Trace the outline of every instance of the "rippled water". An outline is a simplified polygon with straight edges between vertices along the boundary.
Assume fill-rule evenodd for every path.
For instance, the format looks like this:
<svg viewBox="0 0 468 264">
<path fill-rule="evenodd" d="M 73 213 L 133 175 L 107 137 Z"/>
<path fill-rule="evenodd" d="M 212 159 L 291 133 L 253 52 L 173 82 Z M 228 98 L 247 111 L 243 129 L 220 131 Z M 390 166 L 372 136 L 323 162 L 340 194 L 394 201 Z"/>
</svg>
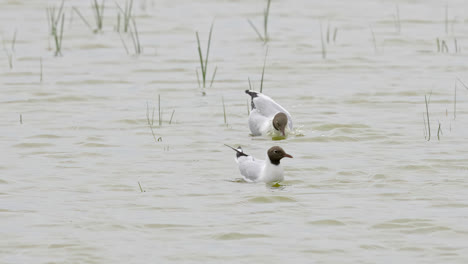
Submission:
<svg viewBox="0 0 468 264">
<path fill-rule="evenodd" d="M 72 9 L 74 5 L 93 24 L 93 13 L 87 1 L 66 2 L 62 57 L 54 57 L 54 43 L 47 25 L 46 6 L 59 6 L 59 1 L 1 0 L 0 5 L 0 29 L 5 51 L 0 53 L 1 116 L 0 123 L 0 145 L 3 153 L 0 165 L 0 263 L 11 263 L 301 263 L 468 263 L 468 180 L 468 91 L 458 79 L 467 83 L 468 22 L 466 1 L 272 1 L 269 24 L 270 40 L 266 63 L 264 91 L 289 110 L 304 135 L 273 142 L 266 138 L 251 138 L 247 127 L 248 77 L 259 90 L 265 48 L 247 22 L 248 17 L 260 28 L 265 1 L 135 1 L 134 12 L 143 50 L 139 57 L 126 53 L 115 27 L 118 8 L 107 0 L 103 33 L 93 34 Z M 282 162 L 286 175 L 281 187 L 240 183 L 233 152 L 222 145 L 242 145 L 246 152 L 262 158 L 270 146 L 278 144 L 295 157 Z M 199 31 L 204 48 L 212 20 L 214 25 L 208 76 L 217 65 L 216 80 L 203 97 L 194 70 L 199 66 L 195 31 Z M 324 35 L 337 29 L 336 40 L 326 44 L 326 59 L 322 58 L 320 24 Z M 425 135 L 425 95 L 430 96 L 429 108 L 431 132 L 430 142 Z M 449 53 L 437 52 L 437 40 L 446 42 Z M 123 33 L 129 52 L 134 53 L 131 38 Z M 147 122 L 147 111 L 154 122 L 154 138 Z M 161 102 L 162 122 L 159 126 L 158 95 Z M 399 14 L 401 26 L 399 34 L 394 21 Z M 15 30 L 17 34 L 14 50 L 11 44 Z M 225 103 L 227 126 L 224 121 L 223 98 Z M 12 54 L 12 69 L 7 54 Z"/>
</svg>

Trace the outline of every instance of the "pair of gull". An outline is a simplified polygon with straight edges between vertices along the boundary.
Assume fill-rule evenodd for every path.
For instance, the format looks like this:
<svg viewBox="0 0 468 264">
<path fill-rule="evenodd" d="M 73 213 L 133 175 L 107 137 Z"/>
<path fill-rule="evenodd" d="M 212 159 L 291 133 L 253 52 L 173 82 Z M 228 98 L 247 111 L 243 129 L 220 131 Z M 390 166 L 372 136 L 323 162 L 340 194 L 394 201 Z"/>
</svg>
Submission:
<svg viewBox="0 0 468 264">
<path fill-rule="evenodd" d="M 261 93 L 246 89 L 246 93 L 251 96 L 251 105 L 252 109 L 249 118 L 249 127 L 252 135 L 256 136 L 287 137 L 291 132 L 293 128 L 292 118 L 288 111 L 269 97 Z M 265 160 L 260 160 L 244 153 L 241 147 L 234 148 L 226 145 L 236 151 L 236 161 L 238 164 L 240 172 L 246 182 L 263 182 L 268 183 L 279 182 L 283 180 L 284 176 L 283 170 L 280 164 L 280 160 L 285 157 L 292 158 L 292 156 L 288 154 L 279 146 L 273 146 L 267 152 L 267 156 Z"/>
</svg>

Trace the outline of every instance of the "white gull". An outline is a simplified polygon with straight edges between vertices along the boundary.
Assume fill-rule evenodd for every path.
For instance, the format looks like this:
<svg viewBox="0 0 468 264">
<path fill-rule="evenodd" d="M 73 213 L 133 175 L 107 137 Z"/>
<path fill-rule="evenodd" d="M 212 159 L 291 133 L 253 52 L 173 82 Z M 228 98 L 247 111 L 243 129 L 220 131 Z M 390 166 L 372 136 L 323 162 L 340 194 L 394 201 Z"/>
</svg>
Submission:
<svg viewBox="0 0 468 264">
<path fill-rule="evenodd" d="M 292 118 L 288 111 L 268 96 L 252 90 L 246 90 L 245 92 L 251 96 L 251 105 L 252 109 L 249 116 L 249 127 L 252 135 L 257 136 L 264 135 L 262 136 L 283 137 L 287 137 L 293 128 Z"/>
<path fill-rule="evenodd" d="M 250 182 L 263 182 L 268 183 L 279 182 L 284 179 L 284 174 L 283 169 L 280 164 L 280 160 L 285 157 L 294 158 L 285 152 L 281 147 L 277 146 L 272 147 L 267 151 L 267 155 L 266 160 L 260 160 L 256 159 L 252 156 L 245 154 L 240 146 L 236 148 L 226 145 L 227 146 L 235 151 L 236 151 L 236 161 L 239 167 L 239 170 L 245 181 Z"/>
</svg>

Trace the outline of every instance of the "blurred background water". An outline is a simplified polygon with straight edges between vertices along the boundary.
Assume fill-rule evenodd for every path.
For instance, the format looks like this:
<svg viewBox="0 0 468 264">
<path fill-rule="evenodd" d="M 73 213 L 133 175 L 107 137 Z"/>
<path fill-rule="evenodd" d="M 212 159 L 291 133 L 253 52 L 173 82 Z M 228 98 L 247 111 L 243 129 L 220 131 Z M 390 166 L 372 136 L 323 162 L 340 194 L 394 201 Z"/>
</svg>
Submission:
<svg viewBox="0 0 468 264">
<path fill-rule="evenodd" d="M 246 20 L 251 20 L 262 32 L 263 14 L 267 1 L 204 1 L 134 0 L 132 14 L 136 24 L 142 53 L 137 55 L 130 33 L 117 32 L 117 16 L 126 5 L 125 1 L 105 2 L 103 29 L 97 33 L 90 1 L 65 1 L 61 56 L 55 56 L 55 40 L 50 34 L 46 7 L 59 9 L 60 1 L 0 0 L 0 32 L 4 48 L 0 55 L 0 144 L 2 151 L 0 167 L 0 263 L 251 263 L 466 263 L 468 259 L 468 196 L 466 190 L 468 186 L 468 95 L 467 82 L 468 22 L 466 1 L 292 1 L 272 0 L 268 23 L 269 41 L 265 46 Z M 267 46 L 263 91 L 289 110 L 303 135 L 281 141 L 251 137 L 247 126 L 248 78 L 258 91 Z M 236 182 L 240 176 L 234 161 L 234 153 L 222 144 L 241 145 L 247 153 L 263 158 L 269 146 L 280 145 L 295 158 L 282 161 L 286 176 L 281 188 Z M 196 69 L 200 72 L 195 31 L 199 32 L 202 48 L 205 53 L 210 26 L 214 22 L 207 76 L 211 79 L 215 66 L 217 70 L 212 88 L 198 88 Z M 76 10 L 87 20 L 91 29 L 83 22 Z M 431 132 L 430 140 L 427 122 L 428 112 Z M 427 114 L 425 96 L 429 99 Z"/>
</svg>

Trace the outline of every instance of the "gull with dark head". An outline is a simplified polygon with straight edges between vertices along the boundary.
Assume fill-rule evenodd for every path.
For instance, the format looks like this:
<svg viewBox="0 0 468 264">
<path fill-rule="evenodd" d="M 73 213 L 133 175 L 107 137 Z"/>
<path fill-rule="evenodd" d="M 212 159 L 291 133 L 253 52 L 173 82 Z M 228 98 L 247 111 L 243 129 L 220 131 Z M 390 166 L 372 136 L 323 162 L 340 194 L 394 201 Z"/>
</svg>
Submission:
<svg viewBox="0 0 468 264">
<path fill-rule="evenodd" d="M 283 169 L 280 164 L 280 160 L 285 157 L 294 158 L 285 152 L 282 148 L 278 146 L 274 146 L 270 148 L 267 152 L 267 156 L 265 160 L 259 160 L 249 155 L 245 154 L 240 146 L 236 148 L 226 145 L 228 147 L 236 151 L 236 161 L 239 167 L 239 170 L 245 181 L 250 182 L 261 182 L 270 183 L 279 182 L 284 179 L 284 174 Z"/>
<path fill-rule="evenodd" d="M 249 118 L 249 127 L 252 135 L 257 136 L 264 135 L 262 136 L 283 137 L 287 137 L 293 128 L 292 118 L 288 111 L 269 97 L 261 93 L 251 90 L 245 90 L 246 93 L 251 96 L 251 105 L 252 109 Z"/>
</svg>

